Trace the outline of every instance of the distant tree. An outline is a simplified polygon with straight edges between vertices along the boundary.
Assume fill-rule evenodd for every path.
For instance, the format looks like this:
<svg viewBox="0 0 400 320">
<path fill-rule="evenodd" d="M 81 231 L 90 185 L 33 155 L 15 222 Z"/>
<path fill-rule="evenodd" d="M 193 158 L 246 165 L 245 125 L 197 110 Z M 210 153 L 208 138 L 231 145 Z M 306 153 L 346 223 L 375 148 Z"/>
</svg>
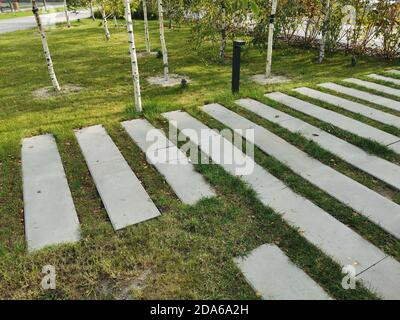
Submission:
<svg viewBox="0 0 400 320">
<path fill-rule="evenodd" d="M 163 59 L 164 75 L 165 81 L 169 81 L 169 72 L 168 55 L 165 37 L 164 30 L 164 24 L 163 15 L 164 11 L 163 6 L 163 1 L 161 0 L 157 0 L 158 4 L 159 23 L 160 35 L 160 39 L 162 50 Z"/>
</svg>

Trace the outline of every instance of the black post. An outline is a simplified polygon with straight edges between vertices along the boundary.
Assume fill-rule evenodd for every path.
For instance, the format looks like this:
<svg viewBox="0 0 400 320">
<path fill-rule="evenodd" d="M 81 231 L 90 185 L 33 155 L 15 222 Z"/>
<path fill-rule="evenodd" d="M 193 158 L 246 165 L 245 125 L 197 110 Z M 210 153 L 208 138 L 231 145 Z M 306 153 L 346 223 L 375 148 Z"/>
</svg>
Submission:
<svg viewBox="0 0 400 320">
<path fill-rule="evenodd" d="M 240 72 L 241 48 L 244 44 L 245 46 L 245 41 L 239 40 L 234 40 L 233 46 L 233 50 L 232 71 L 232 92 L 234 93 L 239 91 L 240 83 Z"/>
</svg>

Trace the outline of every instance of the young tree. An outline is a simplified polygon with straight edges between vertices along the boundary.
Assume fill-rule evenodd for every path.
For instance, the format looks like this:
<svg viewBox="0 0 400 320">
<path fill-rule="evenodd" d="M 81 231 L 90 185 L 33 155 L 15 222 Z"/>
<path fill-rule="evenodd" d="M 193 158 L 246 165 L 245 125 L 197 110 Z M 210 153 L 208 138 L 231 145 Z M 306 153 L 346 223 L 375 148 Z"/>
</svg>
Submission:
<svg viewBox="0 0 400 320">
<path fill-rule="evenodd" d="M 319 60 L 318 58 L 319 63 L 322 63 L 325 57 L 325 50 L 327 34 L 329 30 L 330 9 L 330 0 L 325 0 L 324 7 L 324 13 L 323 11 L 324 18 L 321 33 L 322 31 L 320 45 Z"/>
<path fill-rule="evenodd" d="M 162 0 L 157 0 L 158 2 L 159 23 L 160 34 L 160 38 L 162 50 L 163 58 L 164 71 L 164 75 L 165 81 L 169 81 L 169 73 L 168 56 L 167 49 L 164 32 L 163 8 L 163 5 Z"/>
<path fill-rule="evenodd" d="M 108 24 L 108 20 L 109 14 L 107 14 L 106 9 L 108 2 L 107 0 L 96 0 L 97 2 L 98 7 L 102 17 L 103 23 L 103 27 L 105 35 L 107 41 L 109 40 L 111 36 L 109 31 Z"/>
<path fill-rule="evenodd" d="M 142 0 L 143 10 L 144 21 L 145 37 L 146 48 L 146 52 L 149 53 L 151 52 L 150 42 L 149 27 L 148 23 L 147 6 L 147 2 L 146 0 Z"/>
<path fill-rule="evenodd" d="M 47 5 L 47 1 L 45 0 L 43 0 L 43 3 L 45 11 L 48 11 Z"/>
<path fill-rule="evenodd" d="M 275 17 L 277 9 L 278 0 L 272 0 L 272 7 L 269 24 L 268 43 L 267 53 L 266 74 L 266 78 L 270 78 L 271 74 L 272 57 L 273 43 L 274 29 Z"/>
<path fill-rule="evenodd" d="M 67 0 L 64 0 L 64 10 L 66 18 L 67 27 L 69 28 L 71 27 L 69 15 L 68 11 Z"/>
<path fill-rule="evenodd" d="M 49 74 L 54 90 L 58 92 L 61 90 L 54 69 L 51 56 L 46 37 L 41 21 L 40 15 L 39 14 L 39 10 L 37 6 L 36 0 L 32 0 L 32 11 L 35 17 L 38 28 L 40 35 L 43 49 L 47 64 Z"/>
<path fill-rule="evenodd" d="M 133 29 L 130 0 L 124 0 L 125 10 L 125 17 L 127 26 L 128 40 L 131 60 L 132 70 L 132 77 L 134 89 L 135 105 L 136 111 L 142 112 L 141 94 L 139 77 L 138 64 Z"/>
</svg>

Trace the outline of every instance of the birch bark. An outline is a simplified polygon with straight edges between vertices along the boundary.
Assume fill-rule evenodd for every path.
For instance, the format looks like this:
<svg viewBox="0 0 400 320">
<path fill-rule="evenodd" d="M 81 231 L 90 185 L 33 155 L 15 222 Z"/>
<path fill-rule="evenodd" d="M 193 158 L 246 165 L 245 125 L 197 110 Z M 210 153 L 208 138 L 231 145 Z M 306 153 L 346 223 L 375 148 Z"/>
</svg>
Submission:
<svg viewBox="0 0 400 320">
<path fill-rule="evenodd" d="M 69 16 L 67 5 L 67 0 L 64 0 L 64 10 L 66 18 L 67 27 L 70 28 L 71 26 Z"/>
<path fill-rule="evenodd" d="M 105 35 L 107 42 L 110 38 L 110 33 L 108 28 L 108 24 L 107 17 L 104 6 L 101 6 L 100 9 L 103 20 L 103 26 L 105 34 Z"/>
<path fill-rule="evenodd" d="M 124 0 L 125 10 L 125 15 L 127 26 L 128 40 L 131 60 L 132 72 L 132 77 L 134 90 L 135 104 L 135 108 L 137 112 L 142 112 L 141 94 L 139 76 L 138 64 L 134 37 L 132 20 L 130 4 L 130 0 Z"/>
<path fill-rule="evenodd" d="M 169 81 L 169 73 L 168 56 L 164 32 L 163 7 L 162 0 L 157 0 L 158 2 L 159 23 L 160 33 L 160 38 L 162 49 L 163 57 L 164 71 L 164 75 L 165 81 Z"/>
<path fill-rule="evenodd" d="M 43 0 L 43 3 L 45 11 L 48 11 L 47 5 L 47 1 L 45 0 Z"/>
<path fill-rule="evenodd" d="M 226 38 L 227 38 L 226 25 L 226 20 L 225 22 L 226 16 L 226 9 L 225 4 L 223 1 L 221 4 L 221 10 L 220 10 L 222 22 L 221 33 L 221 40 L 220 51 L 219 55 L 221 59 L 224 59 L 225 57 L 225 53 L 227 41 Z"/>
<path fill-rule="evenodd" d="M 273 40 L 275 25 L 275 17 L 277 9 L 278 0 L 273 0 L 272 7 L 272 9 L 269 23 L 268 44 L 267 54 L 266 73 L 266 78 L 269 78 L 271 75 L 272 58 L 273 44 Z"/>
<path fill-rule="evenodd" d="M 146 52 L 149 53 L 151 52 L 150 41 L 149 29 L 147 11 L 147 1 L 145 0 L 143 0 L 143 6 L 144 22 L 145 36 L 146 48 Z"/>
<path fill-rule="evenodd" d="M 48 70 L 49 75 L 52 82 L 53 87 L 55 91 L 59 92 L 61 90 L 55 73 L 50 52 L 47 41 L 45 33 L 42 25 L 38 7 L 37 8 L 36 0 L 32 0 L 32 11 L 35 17 L 41 39 L 43 49 L 47 64 Z"/>
<path fill-rule="evenodd" d="M 92 20 L 95 20 L 94 12 L 93 7 L 92 1 L 89 1 L 89 4 L 90 12 Z"/>
<path fill-rule="evenodd" d="M 328 25 L 330 13 L 330 0 L 325 0 L 324 17 L 324 19 L 322 29 L 322 33 L 320 45 L 319 60 L 318 58 L 319 63 L 322 63 L 325 57 L 325 49 L 327 33 L 328 29 Z"/>
</svg>

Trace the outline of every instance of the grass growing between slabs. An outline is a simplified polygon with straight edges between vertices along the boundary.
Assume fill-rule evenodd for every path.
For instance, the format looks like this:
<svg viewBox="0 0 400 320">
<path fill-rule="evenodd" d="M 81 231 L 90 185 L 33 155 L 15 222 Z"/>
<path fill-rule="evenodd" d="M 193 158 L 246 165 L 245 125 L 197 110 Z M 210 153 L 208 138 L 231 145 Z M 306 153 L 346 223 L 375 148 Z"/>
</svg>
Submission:
<svg viewBox="0 0 400 320">
<path fill-rule="evenodd" d="M 204 200 L 195 206 L 183 206 L 155 169 L 146 162 L 145 156 L 121 128 L 120 121 L 139 117 L 133 110 L 132 84 L 126 32 L 123 24 L 116 28 L 110 26 L 111 40 L 106 42 L 99 21 L 72 22 L 70 29 L 60 25 L 46 32 L 56 72 L 61 85 L 72 84 L 82 87 L 81 92 L 44 99 L 35 98 L 32 94 L 35 90 L 50 86 L 39 37 L 34 29 L 1 35 L 0 70 L 0 89 L 0 298 L 179 298 L 252 299 L 257 297 L 233 263 L 232 258 L 245 254 L 264 243 L 276 243 L 303 269 L 336 299 L 366 299 L 375 297 L 364 289 L 346 291 L 341 288 L 340 267 L 304 239 L 299 232 L 288 226 L 280 217 L 261 205 L 251 190 L 217 166 L 195 166 L 216 189 L 219 197 Z M 187 89 L 154 87 L 147 83 L 145 78 L 162 73 L 162 61 L 154 57 L 140 58 L 139 63 L 145 117 L 158 127 L 165 127 L 166 123 L 159 114 L 169 110 L 185 109 L 196 116 L 205 117 L 196 107 L 212 102 L 219 102 L 230 108 L 235 108 L 233 101 L 240 97 L 250 97 L 270 103 L 263 95 L 267 91 L 283 91 L 324 82 L 396 68 L 396 64 L 373 58 L 360 58 L 358 66 L 350 68 L 350 57 L 339 54 L 329 57 L 323 65 L 315 63 L 316 51 L 279 45 L 274 55 L 274 72 L 293 79 L 290 83 L 265 87 L 250 83 L 249 76 L 264 71 L 265 55 L 256 49 L 246 50 L 242 62 L 242 89 L 240 95 L 234 96 L 230 93 L 231 66 L 208 62 L 190 46 L 191 35 L 188 29 L 165 30 L 170 58 L 171 72 L 188 76 L 192 81 Z M 21 138 L 50 132 L 55 135 L 81 224 L 82 240 L 76 244 L 47 249 L 34 254 L 27 254 L 24 237 L 20 143 Z M 113 230 L 89 173 L 73 133 L 73 129 L 96 124 L 103 124 L 162 213 L 162 217 L 117 232 Z M 299 193 L 309 198 L 389 254 L 400 259 L 400 243 L 381 230 L 294 174 L 276 160 L 257 151 L 255 159 Z M 302 139 L 260 120 L 266 127 L 317 158 L 382 193 L 388 191 L 387 186 L 352 168 L 335 157 Z M 41 269 L 46 264 L 55 265 L 57 273 L 57 289 L 51 292 L 40 289 Z M 142 21 L 135 21 L 136 43 L 139 50 L 145 50 Z M 396 156 L 367 143 L 359 142 L 364 149 L 373 153 L 383 152 L 384 157 L 397 162 Z M 157 22 L 151 21 L 151 39 L 153 51 L 159 48 Z M 343 133 L 337 133 L 353 143 L 356 138 Z"/>
</svg>

